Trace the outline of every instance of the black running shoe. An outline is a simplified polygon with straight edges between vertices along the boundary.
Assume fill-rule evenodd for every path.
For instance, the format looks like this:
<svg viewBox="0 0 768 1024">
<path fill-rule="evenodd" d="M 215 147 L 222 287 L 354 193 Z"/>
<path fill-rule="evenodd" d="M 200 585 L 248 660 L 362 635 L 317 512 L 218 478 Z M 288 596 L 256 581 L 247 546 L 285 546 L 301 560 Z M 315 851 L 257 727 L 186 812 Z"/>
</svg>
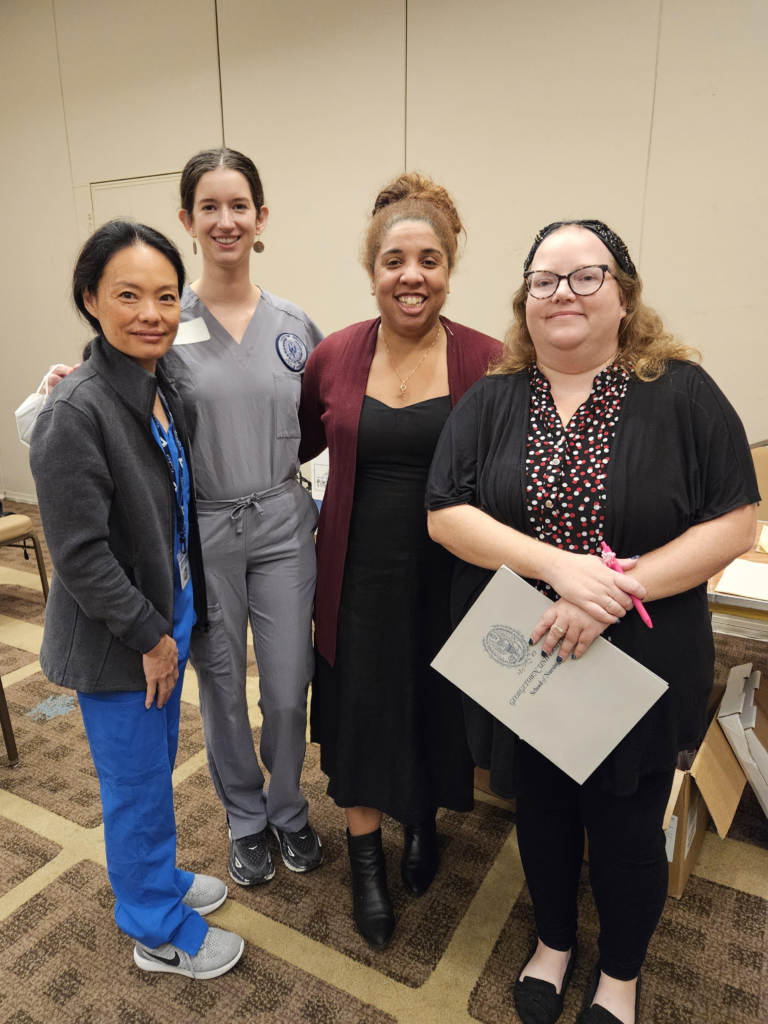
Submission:
<svg viewBox="0 0 768 1024">
<path fill-rule="evenodd" d="M 303 829 L 295 832 L 284 831 L 271 824 L 269 826 L 278 841 L 281 855 L 284 863 L 289 870 L 300 873 L 309 872 L 319 867 L 323 860 L 323 854 L 322 841 L 308 822 Z"/>
<path fill-rule="evenodd" d="M 249 887 L 263 884 L 271 880 L 275 874 L 275 867 L 267 843 L 267 826 L 261 832 L 238 839 L 232 839 L 230 834 L 230 845 L 228 867 L 230 877 L 239 885 Z"/>
</svg>

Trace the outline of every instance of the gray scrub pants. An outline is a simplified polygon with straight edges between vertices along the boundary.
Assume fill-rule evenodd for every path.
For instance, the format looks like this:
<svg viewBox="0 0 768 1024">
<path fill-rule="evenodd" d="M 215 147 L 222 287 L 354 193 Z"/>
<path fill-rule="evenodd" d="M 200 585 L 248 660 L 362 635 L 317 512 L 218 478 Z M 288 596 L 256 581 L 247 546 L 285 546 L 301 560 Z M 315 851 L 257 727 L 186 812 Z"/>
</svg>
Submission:
<svg viewBox="0 0 768 1024">
<path fill-rule="evenodd" d="M 205 567 L 210 631 L 192 637 L 191 659 L 197 674 L 208 761 L 213 784 L 225 809 L 233 840 L 259 832 L 268 822 L 285 831 L 299 831 L 307 822 L 307 802 L 299 788 L 305 752 L 307 695 L 314 665 L 311 637 L 311 620 L 316 577 L 316 564 L 313 534 L 319 514 L 310 494 L 292 479 L 274 488 L 233 501 L 201 501 L 197 503 Z M 271 776 L 267 793 L 263 790 L 265 781 L 254 747 L 245 693 L 247 626 L 250 619 L 259 671 L 260 707 L 263 716 L 260 749 L 262 762 Z"/>
</svg>

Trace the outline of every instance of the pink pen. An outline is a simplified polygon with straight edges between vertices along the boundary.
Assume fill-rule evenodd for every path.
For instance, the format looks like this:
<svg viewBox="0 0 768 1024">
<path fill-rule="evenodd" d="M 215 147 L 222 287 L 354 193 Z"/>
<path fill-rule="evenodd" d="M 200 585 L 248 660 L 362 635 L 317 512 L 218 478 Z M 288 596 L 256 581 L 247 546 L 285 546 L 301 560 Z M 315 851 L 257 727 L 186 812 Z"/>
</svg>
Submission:
<svg viewBox="0 0 768 1024">
<path fill-rule="evenodd" d="M 602 553 L 602 559 L 607 567 L 624 575 L 624 570 L 620 565 L 615 554 L 603 540 L 601 543 Z M 645 607 L 639 599 L 632 597 L 633 604 L 644 622 L 649 628 L 654 628 L 651 619 Z"/>
</svg>

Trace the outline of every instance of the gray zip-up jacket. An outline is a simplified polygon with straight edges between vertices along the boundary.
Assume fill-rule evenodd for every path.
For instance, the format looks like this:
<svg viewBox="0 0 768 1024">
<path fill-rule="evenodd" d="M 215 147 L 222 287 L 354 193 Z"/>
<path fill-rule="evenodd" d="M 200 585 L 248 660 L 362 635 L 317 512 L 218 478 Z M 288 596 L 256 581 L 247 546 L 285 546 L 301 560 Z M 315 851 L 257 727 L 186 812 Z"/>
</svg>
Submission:
<svg viewBox="0 0 768 1024">
<path fill-rule="evenodd" d="M 174 566 L 175 506 L 170 468 L 151 432 L 151 417 L 158 384 L 167 401 L 191 471 L 191 459 L 181 400 L 159 364 L 156 377 L 98 336 L 91 344 L 91 357 L 57 386 L 38 418 L 32 435 L 30 459 L 45 536 L 53 560 L 54 575 L 47 604 L 40 660 L 45 675 L 54 683 L 84 692 L 135 691 L 147 688 L 141 657 L 172 631 L 174 604 Z M 194 497 L 194 481 L 190 478 L 189 547 L 193 591 L 198 628 L 206 623 L 206 596 Z"/>
</svg>

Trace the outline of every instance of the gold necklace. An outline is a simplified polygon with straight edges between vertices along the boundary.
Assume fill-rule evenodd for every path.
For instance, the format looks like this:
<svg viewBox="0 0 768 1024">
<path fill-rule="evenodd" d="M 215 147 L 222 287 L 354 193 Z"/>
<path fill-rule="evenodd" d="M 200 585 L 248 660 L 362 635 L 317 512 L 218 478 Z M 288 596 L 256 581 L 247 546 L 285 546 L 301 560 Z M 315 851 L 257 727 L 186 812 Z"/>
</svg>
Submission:
<svg viewBox="0 0 768 1024">
<path fill-rule="evenodd" d="M 420 367 L 430 353 L 437 341 L 439 337 L 441 323 L 438 319 L 436 336 L 432 343 L 422 358 L 414 369 L 405 379 L 401 377 L 388 346 L 385 337 L 382 324 L 380 323 L 379 329 L 382 341 L 389 357 L 390 361 L 397 376 L 401 383 L 399 387 L 400 394 L 399 398 L 403 398 L 407 389 L 407 383 Z"/>
</svg>

